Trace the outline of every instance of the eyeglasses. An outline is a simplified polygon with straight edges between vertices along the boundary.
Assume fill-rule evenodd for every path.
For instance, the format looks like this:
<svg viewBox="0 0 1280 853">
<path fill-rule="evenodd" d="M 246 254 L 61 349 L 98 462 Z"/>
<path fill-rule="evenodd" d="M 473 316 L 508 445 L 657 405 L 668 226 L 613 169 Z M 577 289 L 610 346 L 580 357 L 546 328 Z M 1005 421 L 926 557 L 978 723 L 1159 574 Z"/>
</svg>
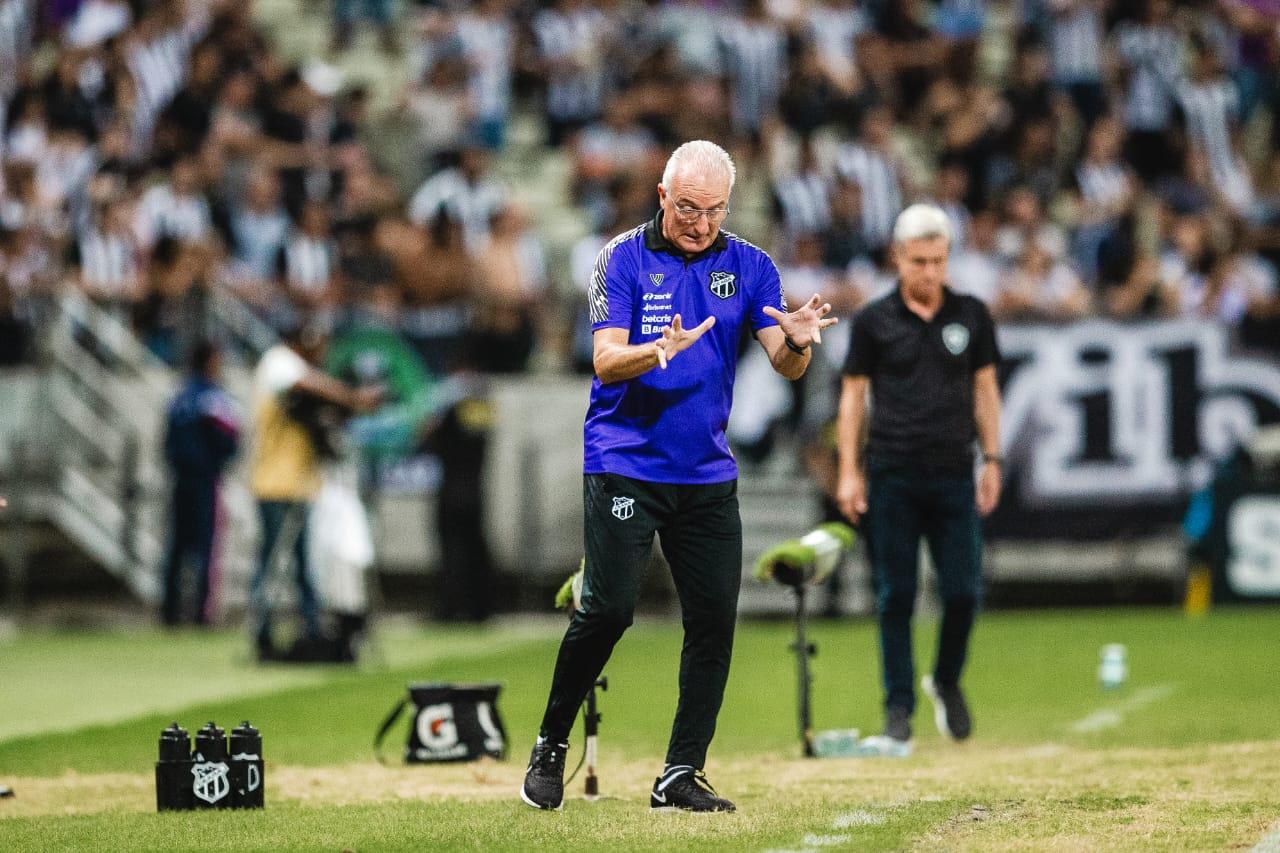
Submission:
<svg viewBox="0 0 1280 853">
<path fill-rule="evenodd" d="M 692 224 L 705 215 L 709 224 L 716 225 L 723 221 L 727 216 L 729 212 L 728 208 L 701 209 L 682 205 L 673 205 L 676 216 L 681 222 Z"/>
</svg>

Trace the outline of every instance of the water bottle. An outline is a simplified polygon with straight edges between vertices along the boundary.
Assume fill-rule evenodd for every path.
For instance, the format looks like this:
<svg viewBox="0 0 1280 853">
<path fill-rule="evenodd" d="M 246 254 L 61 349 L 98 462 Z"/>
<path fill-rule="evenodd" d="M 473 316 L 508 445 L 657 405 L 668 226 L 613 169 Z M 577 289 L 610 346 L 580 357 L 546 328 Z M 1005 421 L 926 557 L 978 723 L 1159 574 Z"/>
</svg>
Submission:
<svg viewBox="0 0 1280 853">
<path fill-rule="evenodd" d="M 863 739 L 858 745 L 857 755 L 861 757 L 882 757 L 905 758 L 911 756 L 914 745 L 910 742 L 899 741 L 884 735 L 873 735 Z"/>
<path fill-rule="evenodd" d="M 264 808 L 264 765 L 262 757 L 261 733 L 246 720 L 232 730 L 229 737 L 230 747 L 230 760 L 231 808 Z"/>
<path fill-rule="evenodd" d="M 813 755 L 820 758 L 837 757 L 852 757 L 859 754 L 860 734 L 859 729 L 837 729 L 818 732 L 813 738 L 812 743 Z"/>
<path fill-rule="evenodd" d="M 196 733 L 191 782 L 196 809 L 229 808 L 231 804 L 230 792 L 229 767 L 227 761 L 227 743 L 224 730 L 211 721 Z"/>
<path fill-rule="evenodd" d="M 156 764 L 156 794 L 158 811 L 193 809 L 192 768 L 191 742 L 187 731 L 175 721 L 161 732 L 158 747 L 158 760 Z"/>
<path fill-rule="evenodd" d="M 1098 674 L 1100 685 L 1105 690 L 1114 690 L 1120 688 L 1127 679 L 1128 672 L 1127 655 L 1126 647 L 1122 644 L 1112 643 L 1102 647 Z"/>
</svg>

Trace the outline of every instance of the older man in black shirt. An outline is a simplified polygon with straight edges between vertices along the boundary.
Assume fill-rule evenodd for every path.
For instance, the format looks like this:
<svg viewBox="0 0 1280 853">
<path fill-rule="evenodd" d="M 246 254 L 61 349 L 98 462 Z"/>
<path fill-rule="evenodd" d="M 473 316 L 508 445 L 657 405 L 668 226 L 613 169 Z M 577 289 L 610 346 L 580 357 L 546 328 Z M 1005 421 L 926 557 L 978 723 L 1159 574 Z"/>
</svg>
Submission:
<svg viewBox="0 0 1280 853">
<path fill-rule="evenodd" d="M 877 589 L 886 713 L 886 736 L 909 742 L 915 698 L 910 624 L 917 590 L 919 540 L 926 538 L 938 577 L 943 609 L 938 652 L 932 675 L 922 678 L 922 689 L 933 699 L 939 731 L 957 741 L 969 736 L 972 722 L 959 682 L 981 593 L 981 546 L 979 518 L 995 508 L 1000 492 L 998 353 L 992 319 L 981 301 L 945 287 L 950 234 L 947 215 L 937 207 L 916 204 L 899 215 L 893 234 L 893 256 L 900 277 L 897 289 L 867 305 L 854 320 L 851 346 L 845 366 L 839 414 L 839 480 L 837 501 L 848 518 L 862 516 Z M 982 451 L 982 463 L 975 490 L 973 448 L 975 436 Z M 862 446 L 869 391 L 873 405 L 865 451 Z"/>
</svg>

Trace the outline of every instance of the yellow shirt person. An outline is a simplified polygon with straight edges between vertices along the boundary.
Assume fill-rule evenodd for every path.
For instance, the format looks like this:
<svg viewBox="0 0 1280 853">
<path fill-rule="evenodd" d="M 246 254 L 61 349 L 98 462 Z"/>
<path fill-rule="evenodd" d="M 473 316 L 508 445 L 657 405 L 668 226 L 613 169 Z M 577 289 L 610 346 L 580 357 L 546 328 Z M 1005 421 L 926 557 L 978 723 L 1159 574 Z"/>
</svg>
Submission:
<svg viewBox="0 0 1280 853">
<path fill-rule="evenodd" d="M 320 464 L 311 439 L 304 427 L 286 413 L 283 404 L 284 397 L 309 371 L 310 367 L 302 357 L 285 345 L 278 345 L 265 352 L 254 375 L 254 418 L 256 426 L 250 465 L 251 486 L 254 496 L 260 501 L 310 502 L 318 490 L 320 479 Z"/>
</svg>

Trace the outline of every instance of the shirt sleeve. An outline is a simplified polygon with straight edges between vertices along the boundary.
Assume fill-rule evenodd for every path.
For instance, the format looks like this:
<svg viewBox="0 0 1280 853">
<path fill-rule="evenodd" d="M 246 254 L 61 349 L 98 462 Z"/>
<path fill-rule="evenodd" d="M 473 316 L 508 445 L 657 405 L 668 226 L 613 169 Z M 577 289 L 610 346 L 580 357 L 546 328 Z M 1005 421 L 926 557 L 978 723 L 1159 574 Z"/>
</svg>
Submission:
<svg viewBox="0 0 1280 853">
<path fill-rule="evenodd" d="M 876 350 L 874 338 L 871 333 L 866 310 L 864 309 L 854 317 L 850 334 L 850 344 L 843 368 L 843 374 L 847 376 L 871 376 L 875 370 L 878 354 Z"/>
<path fill-rule="evenodd" d="M 991 365 L 999 365 L 1001 358 L 995 333 L 995 324 L 986 305 L 975 300 L 978 320 L 975 326 L 975 344 L 973 350 L 972 368 L 975 371 Z"/>
<path fill-rule="evenodd" d="M 218 430 L 229 435 L 234 436 L 240 432 L 241 417 L 231 397 L 223 392 L 210 389 L 202 394 L 199 401 L 199 407 L 204 418 Z"/>
<path fill-rule="evenodd" d="M 588 284 L 589 308 L 593 331 L 604 328 L 631 328 L 633 316 L 633 286 L 635 279 L 635 262 L 627 243 L 614 241 L 605 246 L 598 256 Z"/>
<path fill-rule="evenodd" d="M 787 313 L 787 305 L 778 269 L 772 259 L 765 252 L 760 252 L 758 269 L 749 292 L 751 300 L 749 305 L 751 327 L 754 333 L 771 326 L 778 325 L 777 321 L 764 313 L 764 308 L 771 307 Z"/>
</svg>

